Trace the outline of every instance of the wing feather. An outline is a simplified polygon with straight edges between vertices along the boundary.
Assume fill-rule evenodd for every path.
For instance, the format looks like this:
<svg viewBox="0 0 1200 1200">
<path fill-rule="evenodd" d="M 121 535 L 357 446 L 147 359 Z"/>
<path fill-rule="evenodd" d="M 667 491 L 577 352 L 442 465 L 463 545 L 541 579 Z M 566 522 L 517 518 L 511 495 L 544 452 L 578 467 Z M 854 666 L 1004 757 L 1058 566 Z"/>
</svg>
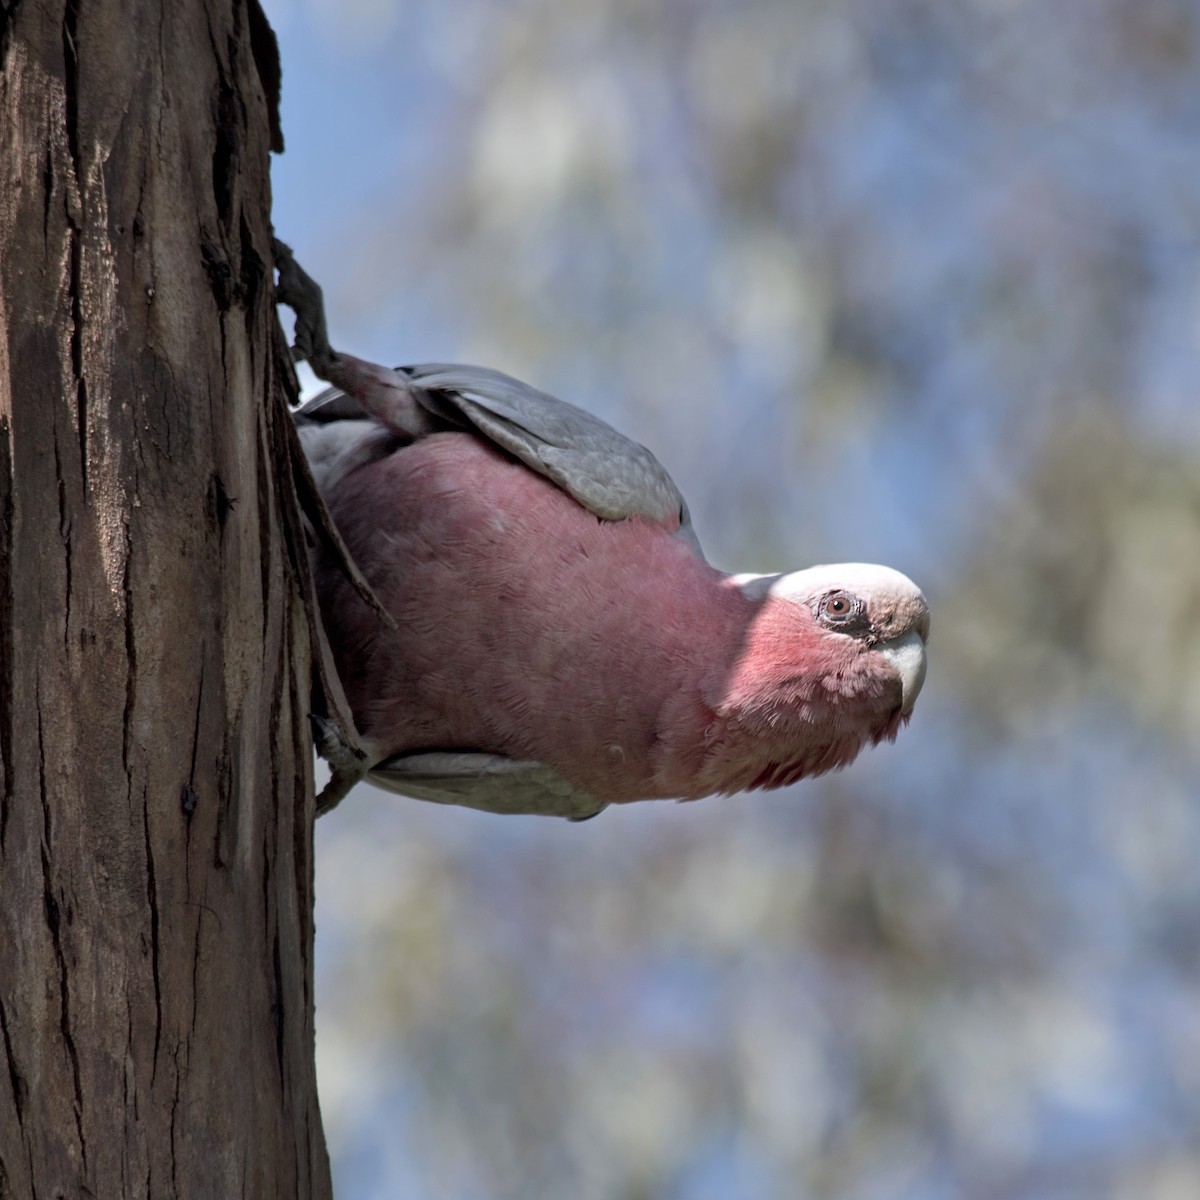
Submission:
<svg viewBox="0 0 1200 1200">
<path fill-rule="evenodd" d="M 425 752 L 396 756 L 378 763 L 368 771 L 368 779 L 382 788 L 411 797 L 439 803 L 470 807 L 494 813 L 555 815 L 582 821 L 600 812 L 608 804 L 572 784 L 548 765 L 484 753 L 466 752 Z"/>
</svg>

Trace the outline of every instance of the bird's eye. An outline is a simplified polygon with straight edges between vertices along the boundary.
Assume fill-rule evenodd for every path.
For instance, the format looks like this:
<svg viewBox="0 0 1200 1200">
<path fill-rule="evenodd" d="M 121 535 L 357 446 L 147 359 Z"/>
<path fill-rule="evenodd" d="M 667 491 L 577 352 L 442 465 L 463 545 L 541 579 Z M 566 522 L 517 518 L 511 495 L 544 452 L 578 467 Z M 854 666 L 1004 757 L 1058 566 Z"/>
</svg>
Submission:
<svg viewBox="0 0 1200 1200">
<path fill-rule="evenodd" d="M 847 592 L 832 592 L 823 598 L 820 605 L 820 615 L 832 623 L 840 623 L 848 621 L 859 613 L 861 606 L 859 602 Z"/>
</svg>

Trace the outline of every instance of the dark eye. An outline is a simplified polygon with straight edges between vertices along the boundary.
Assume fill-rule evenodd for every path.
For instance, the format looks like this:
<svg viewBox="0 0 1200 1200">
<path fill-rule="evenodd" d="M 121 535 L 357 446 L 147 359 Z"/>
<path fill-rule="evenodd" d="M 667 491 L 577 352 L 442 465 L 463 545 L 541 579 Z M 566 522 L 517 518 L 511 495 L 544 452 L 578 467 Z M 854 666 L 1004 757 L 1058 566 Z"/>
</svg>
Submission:
<svg viewBox="0 0 1200 1200">
<path fill-rule="evenodd" d="M 861 604 L 856 598 L 845 592 L 838 591 L 831 593 L 823 598 L 820 603 L 819 612 L 821 616 L 831 623 L 845 623 L 857 615 L 861 608 Z"/>
</svg>

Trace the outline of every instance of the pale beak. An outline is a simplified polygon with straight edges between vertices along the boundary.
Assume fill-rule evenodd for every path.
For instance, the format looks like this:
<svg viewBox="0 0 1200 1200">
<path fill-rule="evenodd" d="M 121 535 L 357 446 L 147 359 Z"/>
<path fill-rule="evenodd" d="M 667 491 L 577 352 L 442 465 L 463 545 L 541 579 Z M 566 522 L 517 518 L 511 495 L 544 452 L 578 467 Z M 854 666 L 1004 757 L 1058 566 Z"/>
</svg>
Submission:
<svg viewBox="0 0 1200 1200">
<path fill-rule="evenodd" d="M 924 682 L 926 671 L 926 650 L 924 641 L 918 631 L 912 630 L 899 637 L 882 643 L 876 647 L 877 651 L 889 659 L 899 674 L 902 685 L 902 696 L 901 711 L 905 716 L 911 712 Z"/>
</svg>

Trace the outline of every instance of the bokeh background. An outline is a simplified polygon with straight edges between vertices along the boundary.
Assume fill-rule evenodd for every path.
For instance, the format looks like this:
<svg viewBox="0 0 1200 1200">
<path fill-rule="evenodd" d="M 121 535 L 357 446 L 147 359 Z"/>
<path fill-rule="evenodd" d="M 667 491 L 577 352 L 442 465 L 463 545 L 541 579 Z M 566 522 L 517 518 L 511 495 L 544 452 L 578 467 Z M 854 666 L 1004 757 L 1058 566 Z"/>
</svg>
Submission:
<svg viewBox="0 0 1200 1200">
<path fill-rule="evenodd" d="M 286 154 L 274 164 L 275 224 L 325 287 L 335 345 L 388 362 L 452 359 L 493 365 L 589 407 L 653 448 L 688 494 L 707 553 L 719 566 L 766 571 L 832 560 L 882 560 L 917 578 L 935 610 L 929 681 L 910 728 L 841 774 L 781 793 L 610 810 L 586 825 L 443 809 L 362 789 L 318 829 L 318 1059 L 337 1194 L 347 1200 L 769 1200 L 802 1196 L 860 1200 L 1193 1200 L 1200 1195 L 1200 5 L 1180 0 L 268 0 L 283 54 Z"/>
</svg>

